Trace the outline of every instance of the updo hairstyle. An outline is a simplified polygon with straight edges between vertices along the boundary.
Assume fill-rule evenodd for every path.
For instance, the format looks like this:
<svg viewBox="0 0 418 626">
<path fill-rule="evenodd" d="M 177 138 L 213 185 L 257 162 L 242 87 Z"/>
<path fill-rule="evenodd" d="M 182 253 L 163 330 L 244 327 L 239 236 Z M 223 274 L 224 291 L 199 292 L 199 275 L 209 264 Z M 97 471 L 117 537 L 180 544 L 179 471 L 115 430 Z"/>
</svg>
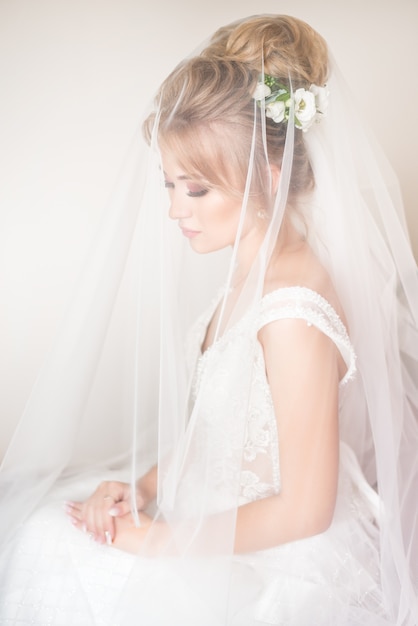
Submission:
<svg viewBox="0 0 418 626">
<path fill-rule="evenodd" d="M 328 59 L 326 43 L 309 25 L 295 18 L 284 16 L 257 16 L 223 27 L 216 32 L 208 45 L 200 54 L 181 63 L 163 83 L 156 98 L 156 108 L 159 112 L 158 129 L 158 141 L 161 148 L 173 152 L 179 164 L 189 176 L 203 182 L 210 188 L 217 188 L 232 196 L 241 197 L 245 186 L 251 149 L 254 120 L 254 101 L 252 97 L 264 62 L 264 72 L 288 86 L 290 77 L 294 91 L 300 87 L 309 88 L 311 84 L 324 86 L 328 72 Z M 302 130 L 295 129 L 294 157 L 289 194 L 290 203 L 314 187 L 314 178 L 305 147 Z M 255 206 L 269 209 L 272 199 L 272 191 L 269 187 L 269 175 L 261 131 L 256 136 L 253 176 L 250 195 Z M 269 164 L 281 168 L 287 125 L 266 118 L 266 138 Z M 143 129 L 146 138 L 150 143 L 152 130 L 156 117 L 155 112 L 146 119 Z M 257 126 L 261 129 L 261 108 L 257 107 L 259 118 Z"/>
</svg>

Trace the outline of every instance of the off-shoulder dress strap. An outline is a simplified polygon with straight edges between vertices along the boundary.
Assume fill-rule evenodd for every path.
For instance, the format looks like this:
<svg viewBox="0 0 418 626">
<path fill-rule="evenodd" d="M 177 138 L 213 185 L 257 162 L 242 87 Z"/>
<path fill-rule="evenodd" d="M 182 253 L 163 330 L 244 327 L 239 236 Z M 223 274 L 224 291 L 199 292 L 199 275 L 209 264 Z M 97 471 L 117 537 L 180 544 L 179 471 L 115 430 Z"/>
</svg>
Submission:
<svg viewBox="0 0 418 626">
<path fill-rule="evenodd" d="M 338 348 L 347 367 L 347 371 L 340 384 L 344 384 L 355 375 L 356 368 L 355 364 L 356 358 L 355 353 L 347 331 L 341 319 L 332 306 L 325 298 L 315 291 L 306 287 L 293 286 L 278 289 L 267 294 L 262 298 L 260 309 L 255 321 L 257 332 L 268 323 L 282 319 L 301 319 L 306 321 L 308 325 L 314 326 L 330 338 Z"/>
</svg>

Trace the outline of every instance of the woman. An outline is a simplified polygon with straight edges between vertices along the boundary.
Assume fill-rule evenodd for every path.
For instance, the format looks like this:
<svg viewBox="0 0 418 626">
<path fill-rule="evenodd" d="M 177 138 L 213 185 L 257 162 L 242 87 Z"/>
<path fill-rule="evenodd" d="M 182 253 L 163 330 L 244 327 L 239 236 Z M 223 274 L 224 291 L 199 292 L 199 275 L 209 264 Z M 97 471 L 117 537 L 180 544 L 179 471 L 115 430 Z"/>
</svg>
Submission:
<svg viewBox="0 0 418 626">
<path fill-rule="evenodd" d="M 395 206 L 344 91 L 330 69 L 325 41 L 306 24 L 286 16 L 258 16 L 220 29 L 200 54 L 185 61 L 163 83 L 143 130 L 152 150 L 134 250 L 138 248 L 140 273 L 136 338 L 134 448 L 131 481 L 106 480 L 87 498 L 80 472 L 68 482 L 80 447 L 85 444 L 85 423 L 72 436 L 67 460 L 23 467 L 42 476 L 40 492 L 72 494 L 65 507 L 74 529 L 52 503 L 38 508 L 17 532 L 11 544 L 1 607 L 7 624 L 30 618 L 36 623 L 159 624 L 410 624 L 416 621 L 416 609 L 413 585 L 416 463 L 417 343 L 417 274 Z M 183 358 L 182 325 L 197 284 L 181 263 L 183 251 L 158 207 L 165 205 L 153 178 L 168 189 L 170 217 L 178 224 L 190 249 L 201 254 L 233 250 L 220 269 L 224 285 L 192 330 L 187 355 Z M 155 412 L 158 416 L 157 460 L 132 489 L 145 448 L 150 449 Z M 16 481 L 19 435 L 5 466 L 6 481 Z M 24 434 L 42 405 L 40 393 L 21 428 Z M 52 491 L 49 484 L 60 472 L 64 477 Z M 196 295 L 203 301 L 209 288 Z"/>
</svg>

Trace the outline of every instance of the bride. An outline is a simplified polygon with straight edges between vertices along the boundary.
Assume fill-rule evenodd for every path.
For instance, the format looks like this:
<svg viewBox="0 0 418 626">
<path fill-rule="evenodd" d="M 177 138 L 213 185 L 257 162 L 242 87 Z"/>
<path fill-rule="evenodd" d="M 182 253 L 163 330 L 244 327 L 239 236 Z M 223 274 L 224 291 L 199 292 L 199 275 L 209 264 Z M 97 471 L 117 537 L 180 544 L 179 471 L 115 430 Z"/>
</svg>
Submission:
<svg viewBox="0 0 418 626">
<path fill-rule="evenodd" d="M 280 625 L 414 625 L 417 619 L 416 584 L 418 548 L 416 537 L 417 440 L 418 278 L 395 197 L 391 197 L 385 161 L 371 149 L 323 39 L 305 23 L 287 16 L 256 16 L 219 29 L 199 54 L 183 61 L 163 83 L 142 129 L 150 149 L 137 225 L 137 171 L 129 166 L 104 228 L 68 322 L 28 406 L 2 467 L 4 542 L 0 571 L 0 624 L 33 624 Z M 115 360 L 109 346 L 125 340 L 129 355 L 121 365 L 126 386 L 115 410 L 118 438 L 96 459 L 93 450 L 108 426 L 100 420 L 96 380 Z M 122 290 L 137 294 L 132 317 L 117 305 Z M 184 341 L 185 321 L 206 301 L 206 305 Z M 120 454 L 127 440 L 133 441 L 131 455 Z M 42 443 L 35 444 L 33 434 L 42 432 Z M 134 426 L 126 431 L 123 413 Z"/>
</svg>

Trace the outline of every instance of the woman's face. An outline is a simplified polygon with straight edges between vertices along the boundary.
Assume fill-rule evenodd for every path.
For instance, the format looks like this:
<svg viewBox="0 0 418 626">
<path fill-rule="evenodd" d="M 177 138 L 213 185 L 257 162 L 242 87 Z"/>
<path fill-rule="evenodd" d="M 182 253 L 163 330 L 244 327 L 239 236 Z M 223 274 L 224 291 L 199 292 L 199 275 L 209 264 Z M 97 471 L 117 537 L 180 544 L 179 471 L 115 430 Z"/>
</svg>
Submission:
<svg viewBox="0 0 418 626">
<path fill-rule="evenodd" d="M 170 218 L 176 220 L 184 236 L 189 239 L 191 247 L 197 252 L 202 254 L 222 249 L 234 244 L 237 232 L 241 210 L 241 201 L 231 197 L 215 189 L 207 189 L 202 182 L 191 178 L 182 169 L 171 154 L 163 152 L 162 157 L 165 181 L 171 201 L 169 213 Z M 248 209 L 241 237 L 241 242 L 248 238 L 255 229 L 255 219 L 251 217 L 254 212 Z"/>
</svg>

